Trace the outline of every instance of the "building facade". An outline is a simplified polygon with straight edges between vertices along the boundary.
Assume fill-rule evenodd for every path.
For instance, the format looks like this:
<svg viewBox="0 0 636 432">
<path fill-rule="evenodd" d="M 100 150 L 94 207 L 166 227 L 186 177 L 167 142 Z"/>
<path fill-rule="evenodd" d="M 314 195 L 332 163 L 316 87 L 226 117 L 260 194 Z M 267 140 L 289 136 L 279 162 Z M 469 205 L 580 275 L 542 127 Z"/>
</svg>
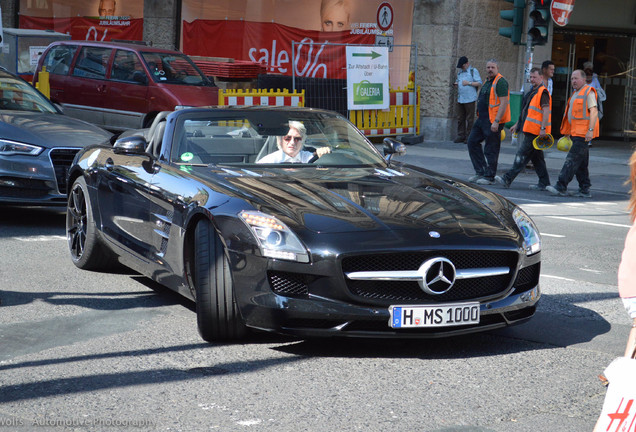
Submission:
<svg viewBox="0 0 636 432">
<path fill-rule="evenodd" d="M 448 140 L 454 138 L 456 123 L 456 91 L 453 85 L 457 71 L 456 66 L 459 56 L 467 56 L 472 66 L 477 68 L 485 80 L 485 64 L 491 57 L 498 61 L 501 74 L 508 79 L 512 91 L 520 92 L 525 85 L 527 54 L 525 45 L 512 45 L 510 39 L 498 35 L 499 28 L 511 25 L 500 18 L 500 10 L 512 9 L 512 3 L 502 0 L 392 0 L 380 4 L 395 15 L 396 23 L 385 35 L 412 47 L 408 68 L 415 71 L 416 82 L 421 88 L 421 128 L 426 140 Z M 551 24 L 547 45 L 535 47 L 532 52 L 532 65 L 539 66 L 544 60 L 551 59 L 555 62 L 553 124 L 558 124 L 570 92 L 569 74 L 588 60 L 593 62 L 594 70 L 607 94 L 600 134 L 611 137 L 631 137 L 636 130 L 636 3 L 632 0 L 576 0 L 569 22 L 564 28 Z M 143 23 L 139 38 L 155 46 L 180 49 L 191 55 L 192 23 L 201 18 L 209 18 L 208 24 L 218 25 L 223 18 L 248 23 L 268 14 L 269 4 L 273 1 L 282 8 L 290 4 L 289 0 L 270 0 L 266 8 L 260 0 L 206 2 L 202 0 L 128 0 L 117 3 L 133 24 L 137 19 Z M 0 0 L 3 27 L 19 27 L 66 15 L 87 15 L 87 21 L 77 25 L 91 26 L 90 15 L 99 15 L 103 0 Z M 322 15 L 326 3 L 344 3 L 336 0 L 316 0 L 302 0 Z M 371 18 L 361 18 L 359 24 L 349 22 L 350 33 L 363 33 L 362 29 Z M 307 25 L 311 36 L 320 30 L 317 16 L 314 25 L 311 19 Z M 293 28 L 293 18 L 283 23 L 275 30 Z M 343 0 L 353 2 L 350 13 L 365 14 L 355 10 L 358 0 Z M 98 25 L 94 37 L 105 37 L 100 34 Z M 527 0 L 526 16 L 532 1 Z M 216 44 L 226 44 L 224 38 Z M 404 16 L 411 22 L 404 24 Z"/>
</svg>

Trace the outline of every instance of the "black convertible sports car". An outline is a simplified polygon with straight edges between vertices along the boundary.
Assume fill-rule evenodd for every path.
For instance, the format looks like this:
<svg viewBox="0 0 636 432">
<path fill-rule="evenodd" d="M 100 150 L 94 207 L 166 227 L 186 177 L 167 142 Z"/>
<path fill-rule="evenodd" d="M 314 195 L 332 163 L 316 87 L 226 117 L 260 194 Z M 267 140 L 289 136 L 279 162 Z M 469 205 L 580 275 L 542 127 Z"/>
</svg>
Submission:
<svg viewBox="0 0 636 432">
<path fill-rule="evenodd" d="M 119 262 L 196 301 L 199 334 L 207 341 L 238 339 L 250 328 L 302 336 L 433 337 L 492 329 L 524 321 L 533 315 L 540 295 L 539 284 L 541 240 L 536 226 L 522 209 L 496 194 L 438 173 L 390 160 L 393 154 L 404 151 L 403 145 L 387 138 L 384 144 L 385 157 L 347 120 L 334 112 L 294 108 L 246 107 L 239 108 L 189 109 L 160 114 L 148 130 L 130 132 L 111 146 L 92 146 L 79 152 L 69 173 L 70 190 L 67 214 L 67 235 L 72 261 L 82 269 L 106 269 Z"/>
</svg>

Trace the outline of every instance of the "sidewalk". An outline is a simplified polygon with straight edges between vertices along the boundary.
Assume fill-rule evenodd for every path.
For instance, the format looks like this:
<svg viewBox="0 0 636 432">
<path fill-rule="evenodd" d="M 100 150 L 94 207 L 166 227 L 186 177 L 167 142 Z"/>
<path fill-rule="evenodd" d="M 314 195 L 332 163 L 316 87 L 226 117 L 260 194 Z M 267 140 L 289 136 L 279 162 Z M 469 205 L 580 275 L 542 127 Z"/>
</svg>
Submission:
<svg viewBox="0 0 636 432">
<path fill-rule="evenodd" d="M 628 198 L 629 188 L 625 183 L 629 178 L 629 169 L 628 162 L 636 142 L 600 140 L 593 141 L 593 145 L 590 149 L 590 162 L 589 166 L 593 197 L 597 198 L 599 193 L 614 195 L 619 194 L 613 199 Z M 395 159 L 420 166 L 456 177 L 466 181 L 474 172 L 465 144 L 448 141 L 440 141 L 426 140 L 422 143 L 407 146 L 407 154 Z M 552 185 L 556 182 L 567 153 L 558 151 L 555 144 L 551 149 L 545 150 L 545 157 Z M 497 173 L 502 176 L 512 165 L 517 148 L 511 145 L 511 141 L 508 137 L 502 142 Z M 528 190 L 529 185 L 537 182 L 537 177 L 533 170 L 527 169 L 519 175 L 512 184 L 511 189 Z M 577 190 L 578 184 L 575 177 L 569 186 L 569 190 Z M 495 185 L 492 190 L 501 189 L 501 186 Z"/>
</svg>

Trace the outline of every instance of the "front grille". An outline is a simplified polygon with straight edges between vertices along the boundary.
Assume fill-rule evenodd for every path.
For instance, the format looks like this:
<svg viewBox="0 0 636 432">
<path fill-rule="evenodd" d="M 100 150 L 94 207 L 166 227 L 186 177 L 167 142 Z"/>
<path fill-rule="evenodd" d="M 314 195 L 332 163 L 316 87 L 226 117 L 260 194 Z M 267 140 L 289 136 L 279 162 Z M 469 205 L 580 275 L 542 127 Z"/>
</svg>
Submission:
<svg viewBox="0 0 636 432">
<path fill-rule="evenodd" d="M 540 268 L 540 263 L 536 263 L 536 264 L 520 269 L 513 285 L 515 289 L 515 292 L 522 292 L 527 291 L 533 288 L 539 284 Z"/>
<path fill-rule="evenodd" d="M 350 280 L 345 276 L 346 283 L 352 295 L 368 301 L 373 301 L 379 304 L 386 304 L 398 302 L 442 302 L 493 297 L 506 291 L 510 285 L 512 275 L 518 261 L 518 254 L 514 252 L 488 251 L 478 251 L 438 251 L 411 253 L 364 255 L 344 258 L 342 262 L 342 268 L 345 273 L 357 271 L 382 271 L 415 270 L 426 260 L 435 257 L 444 257 L 450 260 L 457 269 L 507 267 L 511 269 L 510 274 L 497 276 L 456 280 L 454 285 L 448 292 L 438 295 L 432 295 L 424 292 L 416 281 L 390 281 Z"/>
<path fill-rule="evenodd" d="M 287 296 L 307 296 L 309 291 L 308 287 L 310 282 L 309 277 L 303 274 L 275 271 L 268 271 L 267 273 L 270 286 L 273 292 L 280 295 Z"/>
<path fill-rule="evenodd" d="M 78 153 L 79 149 L 65 149 L 58 148 L 50 150 L 50 158 L 53 165 L 59 193 L 62 194 L 67 194 L 68 192 L 67 177 L 68 171 L 73 161 L 76 154 Z"/>
</svg>

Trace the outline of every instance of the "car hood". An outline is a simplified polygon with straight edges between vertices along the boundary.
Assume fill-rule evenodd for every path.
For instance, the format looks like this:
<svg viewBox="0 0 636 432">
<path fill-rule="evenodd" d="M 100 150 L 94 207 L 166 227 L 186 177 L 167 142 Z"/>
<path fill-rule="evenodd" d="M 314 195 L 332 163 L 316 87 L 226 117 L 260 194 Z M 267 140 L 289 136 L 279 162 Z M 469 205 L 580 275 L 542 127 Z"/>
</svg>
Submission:
<svg viewBox="0 0 636 432">
<path fill-rule="evenodd" d="M 111 133 L 89 123 L 60 114 L 20 111 L 1 111 L 0 116 L 0 136 L 5 139 L 36 145 L 47 148 L 54 147 L 83 147 L 94 144 L 102 143 L 110 138 Z"/>
<path fill-rule="evenodd" d="M 362 231 L 424 229 L 446 233 L 455 232 L 476 237 L 493 236 L 518 237 L 509 228 L 512 221 L 510 214 L 514 205 L 500 196 L 480 188 L 473 187 L 458 180 L 415 167 L 403 167 L 395 169 L 357 168 L 350 169 L 318 168 L 249 170 L 213 169 L 212 175 L 222 177 L 230 193 L 247 201 L 258 210 L 275 215 L 295 230 L 307 230 L 323 233 L 333 233 Z"/>
</svg>

